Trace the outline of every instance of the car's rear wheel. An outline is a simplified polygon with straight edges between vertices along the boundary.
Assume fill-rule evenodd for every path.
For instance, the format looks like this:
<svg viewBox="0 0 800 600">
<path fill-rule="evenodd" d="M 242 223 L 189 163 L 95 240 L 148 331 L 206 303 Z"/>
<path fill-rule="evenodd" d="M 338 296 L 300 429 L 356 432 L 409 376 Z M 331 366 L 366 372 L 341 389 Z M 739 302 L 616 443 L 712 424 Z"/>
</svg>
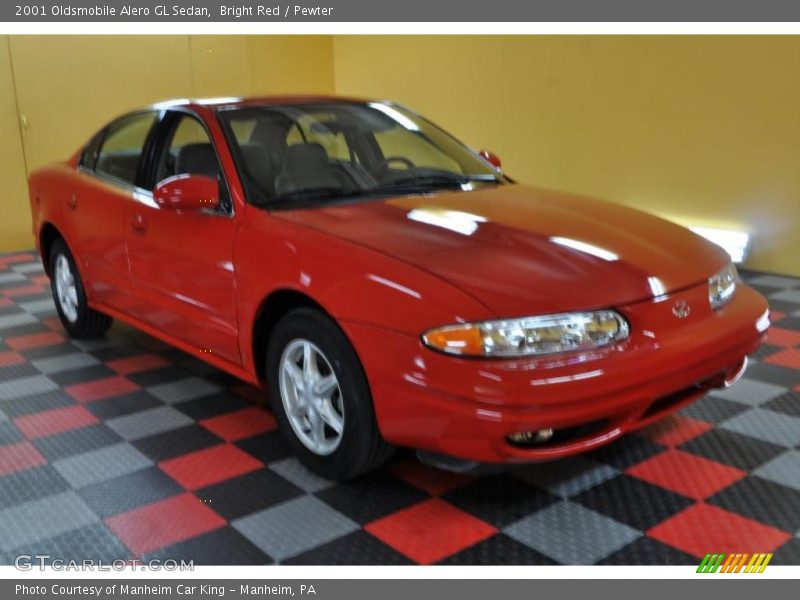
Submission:
<svg viewBox="0 0 800 600">
<path fill-rule="evenodd" d="M 76 338 L 89 338 L 101 336 L 107 332 L 113 322 L 111 318 L 104 314 L 94 310 L 88 306 L 84 287 L 72 255 L 63 239 L 58 239 L 51 246 L 49 260 L 49 268 L 51 288 L 57 311 L 63 326 L 70 336 Z"/>
<path fill-rule="evenodd" d="M 306 467 L 323 477 L 340 480 L 351 478 L 379 467 L 391 456 L 392 448 L 381 436 L 376 422 L 369 386 L 361 364 L 352 346 L 336 323 L 319 311 L 311 308 L 299 308 L 289 312 L 275 325 L 268 344 L 266 370 L 272 408 L 287 441 Z"/>
</svg>

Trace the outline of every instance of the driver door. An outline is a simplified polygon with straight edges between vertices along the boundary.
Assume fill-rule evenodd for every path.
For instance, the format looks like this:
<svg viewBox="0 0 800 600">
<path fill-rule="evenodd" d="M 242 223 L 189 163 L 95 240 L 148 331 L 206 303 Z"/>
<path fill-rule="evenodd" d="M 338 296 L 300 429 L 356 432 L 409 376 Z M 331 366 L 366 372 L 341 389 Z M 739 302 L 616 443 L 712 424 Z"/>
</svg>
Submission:
<svg viewBox="0 0 800 600">
<path fill-rule="evenodd" d="M 142 194 L 129 204 L 127 219 L 127 243 L 132 285 L 136 301 L 137 316 L 147 324 L 195 347 L 198 352 L 209 353 L 236 365 L 242 365 L 238 342 L 235 276 L 233 253 L 236 225 L 228 191 L 213 142 L 201 120 L 193 114 L 180 111 L 167 111 L 161 123 L 162 130 L 154 153 L 154 182 L 179 174 L 200 174 L 218 178 L 220 185 L 220 207 L 191 213 L 160 207 L 153 200 L 152 195 Z"/>
</svg>

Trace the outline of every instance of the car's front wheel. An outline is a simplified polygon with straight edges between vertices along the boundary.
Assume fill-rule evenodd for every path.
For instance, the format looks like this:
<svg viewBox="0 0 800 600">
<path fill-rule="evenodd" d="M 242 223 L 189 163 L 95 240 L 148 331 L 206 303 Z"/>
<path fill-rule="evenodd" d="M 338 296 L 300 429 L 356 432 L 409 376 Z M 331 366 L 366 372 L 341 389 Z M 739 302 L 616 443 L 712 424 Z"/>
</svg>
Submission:
<svg viewBox="0 0 800 600">
<path fill-rule="evenodd" d="M 63 239 L 58 239 L 52 244 L 49 257 L 49 269 L 52 295 L 54 299 L 58 315 L 65 329 L 72 338 L 89 338 L 103 336 L 112 325 L 112 319 L 106 315 L 90 308 L 87 301 L 84 286 L 72 255 Z"/>
<path fill-rule="evenodd" d="M 352 346 L 336 323 L 319 311 L 311 308 L 299 308 L 289 312 L 276 324 L 269 341 L 267 352 L 267 376 L 272 408 L 287 441 L 306 467 L 328 479 L 348 479 L 379 467 L 391 456 L 392 448 L 381 436 L 375 418 L 369 386 L 361 364 Z"/>
</svg>

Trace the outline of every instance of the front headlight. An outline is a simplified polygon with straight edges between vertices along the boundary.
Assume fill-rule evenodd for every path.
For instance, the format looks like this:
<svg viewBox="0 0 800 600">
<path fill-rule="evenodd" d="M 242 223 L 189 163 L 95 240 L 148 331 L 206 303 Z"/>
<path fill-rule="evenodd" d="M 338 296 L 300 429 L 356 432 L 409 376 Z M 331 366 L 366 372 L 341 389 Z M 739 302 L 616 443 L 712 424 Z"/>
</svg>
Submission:
<svg viewBox="0 0 800 600">
<path fill-rule="evenodd" d="M 429 330 L 423 334 L 422 340 L 429 347 L 449 354 L 465 356 L 509 357 L 550 354 L 562 352 L 588 350 L 604 346 L 629 337 L 629 324 L 619 313 L 611 310 L 569 313 L 453 325 Z"/>
<path fill-rule="evenodd" d="M 712 309 L 717 310 L 726 305 L 732 298 L 735 292 L 738 279 L 738 273 L 735 266 L 731 263 L 708 280 L 709 290 L 709 302 Z"/>
</svg>

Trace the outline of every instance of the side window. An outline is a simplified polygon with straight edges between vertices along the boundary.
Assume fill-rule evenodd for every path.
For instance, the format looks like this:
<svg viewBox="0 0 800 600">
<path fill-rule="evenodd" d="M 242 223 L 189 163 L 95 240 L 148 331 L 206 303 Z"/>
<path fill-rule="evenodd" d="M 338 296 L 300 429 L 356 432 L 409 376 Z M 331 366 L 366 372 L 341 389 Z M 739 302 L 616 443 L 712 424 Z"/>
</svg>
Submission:
<svg viewBox="0 0 800 600">
<path fill-rule="evenodd" d="M 168 144 L 161 151 L 161 155 L 156 168 L 155 179 L 157 183 L 171 176 L 187 174 L 194 175 L 204 175 L 219 180 L 219 191 L 220 211 L 228 214 L 231 210 L 231 200 L 212 141 L 203 124 L 195 117 L 191 115 L 178 113 L 173 116 L 177 120 L 172 126 Z"/>
<path fill-rule="evenodd" d="M 80 162 L 80 166 L 89 170 L 94 170 L 97 163 L 98 155 L 100 150 L 100 146 L 104 138 L 105 131 L 102 131 L 95 136 L 86 146 L 81 156 Z"/>
<path fill-rule="evenodd" d="M 188 115 L 180 115 L 172 131 L 169 143 L 160 161 L 156 175 L 156 181 L 161 181 L 166 178 L 180 174 L 195 174 L 206 175 L 218 179 L 220 175 L 220 166 L 210 138 L 204 127 L 195 117 Z"/>
<path fill-rule="evenodd" d="M 144 145 L 156 119 L 156 113 L 150 112 L 124 118 L 111 125 L 98 151 L 95 166 L 96 172 L 112 177 L 132 185 L 136 184 L 136 176 Z"/>
</svg>

